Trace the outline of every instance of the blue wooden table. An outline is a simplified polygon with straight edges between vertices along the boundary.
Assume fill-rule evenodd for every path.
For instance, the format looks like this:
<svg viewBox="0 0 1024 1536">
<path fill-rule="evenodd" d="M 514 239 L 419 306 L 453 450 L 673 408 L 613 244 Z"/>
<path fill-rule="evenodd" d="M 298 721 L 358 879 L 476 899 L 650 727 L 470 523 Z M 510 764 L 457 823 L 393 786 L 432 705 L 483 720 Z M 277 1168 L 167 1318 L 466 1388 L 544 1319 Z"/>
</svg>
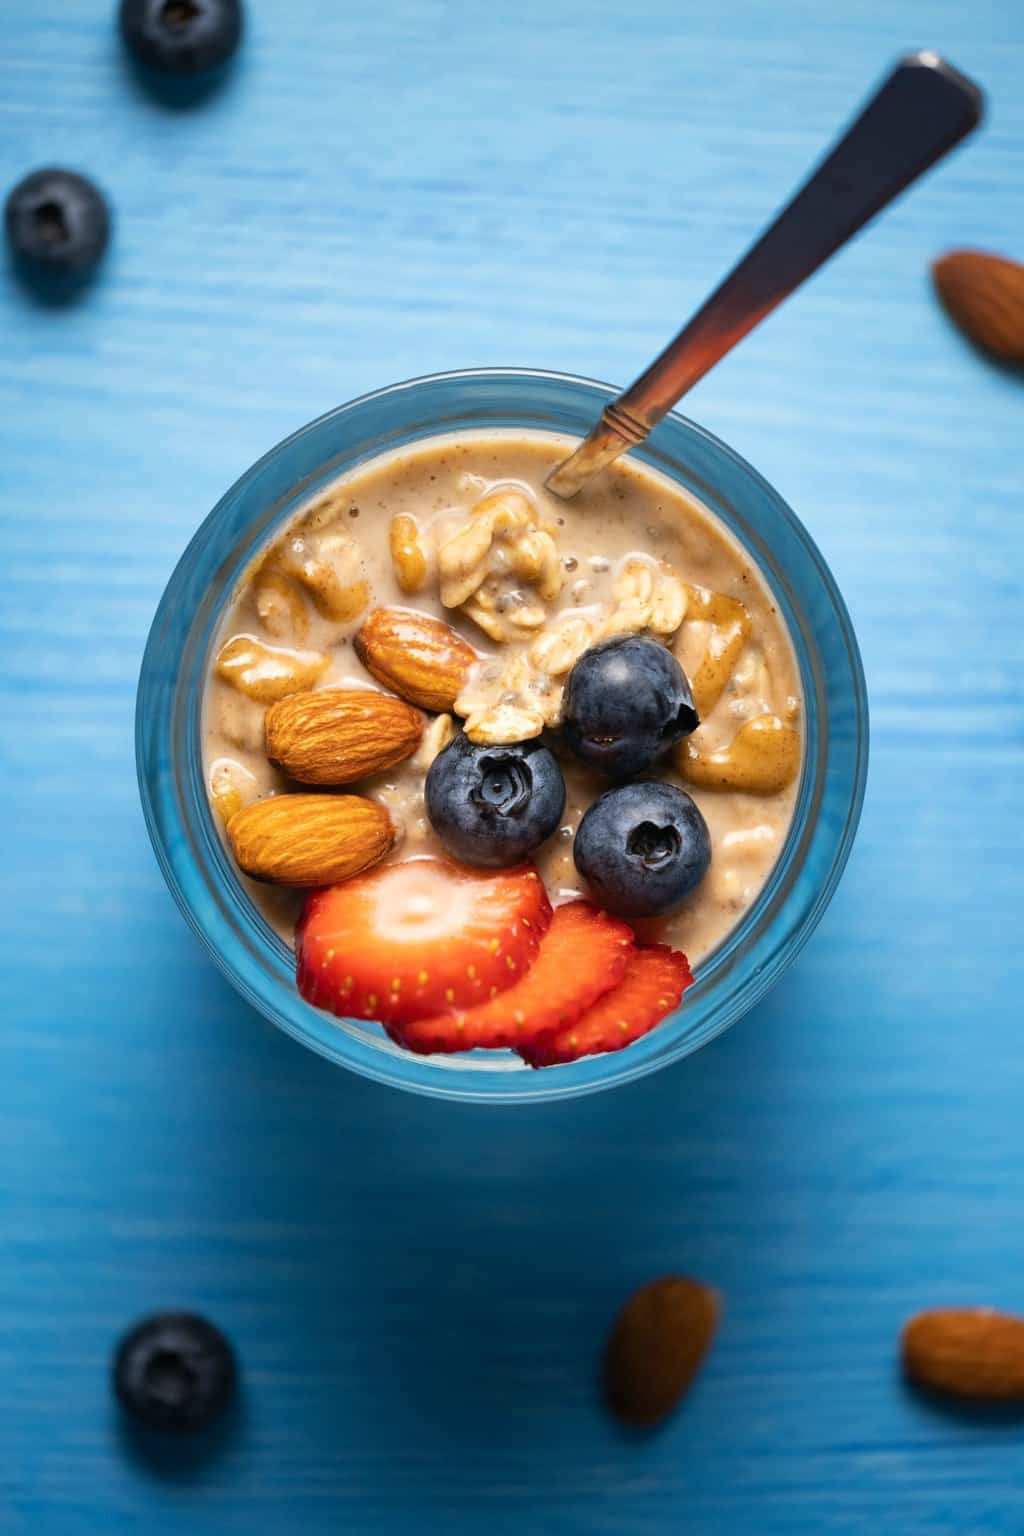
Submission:
<svg viewBox="0 0 1024 1536">
<path fill-rule="evenodd" d="M 1015 1533 L 1024 1529 L 1021 1422 L 942 1411 L 907 1394 L 896 1370 L 896 1333 L 909 1312 L 942 1301 L 1024 1307 L 1024 993 L 1022 381 L 977 358 L 936 310 L 926 266 L 942 248 L 972 243 L 1024 257 L 1024 12 L 1017 0 L 640 0 L 378 1 L 252 0 L 245 50 L 224 90 L 186 111 L 149 98 L 119 58 L 108 0 L 39 0 L 6 9 L 0 91 L 2 185 L 51 160 L 94 173 L 116 207 L 117 235 L 103 279 L 75 308 L 47 310 L 0 281 L 0 749 L 2 753 L 0 1135 L 0 1531 L 40 1533 L 596 1533 Z M 239 1002 L 188 934 L 159 878 L 138 811 L 132 751 L 133 689 L 151 612 L 179 551 L 220 492 L 270 443 L 339 400 L 404 376 L 466 364 L 545 364 L 625 383 L 705 293 L 899 51 L 935 45 L 988 87 L 992 112 L 982 133 L 774 317 L 692 395 L 689 411 L 761 467 L 805 519 L 830 559 L 858 626 L 873 701 L 873 764 L 862 833 L 844 883 L 813 943 L 769 1001 L 702 1055 L 619 1093 L 527 1111 L 452 1106 L 373 1087 L 306 1053 Z M 137 1313 L 173 1304 L 208 1311 L 236 1340 L 245 1379 L 241 1412 L 213 1446 L 152 1457 L 122 1433 L 105 1377 L 112 1340 Z M 594 1367 L 611 1313 L 632 1285 L 671 1267 L 706 1277 L 725 1297 L 721 1336 L 685 1409 L 659 1436 L 631 1438 L 603 1414 Z"/>
</svg>

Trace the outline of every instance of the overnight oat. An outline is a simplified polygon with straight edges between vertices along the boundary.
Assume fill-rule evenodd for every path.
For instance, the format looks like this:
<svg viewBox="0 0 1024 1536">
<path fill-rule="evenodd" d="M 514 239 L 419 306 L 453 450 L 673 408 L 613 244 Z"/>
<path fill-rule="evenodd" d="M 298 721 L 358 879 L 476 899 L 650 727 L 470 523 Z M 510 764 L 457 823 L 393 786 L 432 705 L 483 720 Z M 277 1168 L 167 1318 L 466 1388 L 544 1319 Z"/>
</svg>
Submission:
<svg viewBox="0 0 1024 1536">
<path fill-rule="evenodd" d="M 511 1046 L 536 1067 L 627 1046 L 676 1008 L 697 967 L 724 939 L 756 897 L 780 853 L 792 815 L 802 756 L 802 703 L 792 646 L 770 593 L 744 551 L 707 509 L 650 469 L 620 461 L 569 503 L 546 492 L 543 482 L 568 445 L 552 434 L 499 433 L 443 436 L 369 463 L 317 494 L 252 564 L 231 605 L 214 650 L 205 701 L 205 775 L 213 809 L 259 909 L 297 952 L 297 983 L 306 1000 L 341 1017 L 375 1020 L 417 1053 Z"/>
</svg>

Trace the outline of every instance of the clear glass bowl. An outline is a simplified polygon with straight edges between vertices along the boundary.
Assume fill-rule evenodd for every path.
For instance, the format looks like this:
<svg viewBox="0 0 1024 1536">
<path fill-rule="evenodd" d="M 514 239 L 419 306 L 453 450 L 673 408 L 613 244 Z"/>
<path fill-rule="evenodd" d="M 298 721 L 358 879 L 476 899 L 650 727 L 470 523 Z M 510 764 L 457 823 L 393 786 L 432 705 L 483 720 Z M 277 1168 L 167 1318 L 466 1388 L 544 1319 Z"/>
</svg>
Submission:
<svg viewBox="0 0 1024 1536">
<path fill-rule="evenodd" d="M 541 1070 L 527 1068 L 509 1051 L 423 1058 L 401 1051 L 376 1025 L 337 1019 L 306 1004 L 295 989 L 292 951 L 270 930 L 237 877 L 209 810 L 202 774 L 201 733 L 203 685 L 211 646 L 233 590 L 257 548 L 314 490 L 379 453 L 446 431 L 515 427 L 583 436 L 615 391 L 593 381 L 537 371 L 488 370 L 449 373 L 393 386 L 338 408 L 281 442 L 237 481 L 201 525 L 170 579 L 155 617 L 144 656 L 137 700 L 136 738 L 139 779 L 147 825 L 165 879 L 192 928 L 239 992 L 277 1025 L 332 1060 L 379 1081 L 444 1097 L 497 1102 L 560 1099 L 630 1081 L 698 1049 L 752 1008 L 792 961 L 825 911 L 849 854 L 865 787 L 868 732 L 865 686 L 856 640 L 840 594 L 814 543 L 782 499 L 748 464 L 710 434 L 678 415 L 670 415 L 636 454 L 695 494 L 731 528 L 763 570 L 787 622 L 799 661 L 806 707 L 805 760 L 793 823 L 780 858 L 759 898 L 724 943 L 700 968 L 682 1006 L 646 1038 L 617 1053 Z"/>
</svg>

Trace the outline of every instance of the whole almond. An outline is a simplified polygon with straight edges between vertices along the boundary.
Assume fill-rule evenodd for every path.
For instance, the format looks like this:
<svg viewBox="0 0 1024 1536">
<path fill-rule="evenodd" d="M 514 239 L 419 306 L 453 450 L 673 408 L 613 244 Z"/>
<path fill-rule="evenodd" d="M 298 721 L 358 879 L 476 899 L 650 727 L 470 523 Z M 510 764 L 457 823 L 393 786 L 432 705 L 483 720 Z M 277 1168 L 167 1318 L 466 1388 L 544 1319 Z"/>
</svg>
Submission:
<svg viewBox="0 0 1024 1536">
<path fill-rule="evenodd" d="M 977 250 L 958 250 L 946 254 L 932 265 L 933 280 L 940 297 L 951 317 L 972 341 L 997 358 L 1013 364 L 1024 364 L 1024 267 L 1014 261 Z"/>
<path fill-rule="evenodd" d="M 400 764 L 417 750 L 423 733 L 423 716 L 400 699 L 375 690 L 349 687 L 324 689 L 290 696 L 269 708 L 264 725 L 268 758 L 293 778 L 307 784 L 338 785 L 349 783 Z"/>
<path fill-rule="evenodd" d="M 236 812 L 228 824 L 227 834 L 239 866 L 255 879 L 289 886 L 316 887 L 339 883 L 378 862 L 392 847 L 396 833 L 385 807 L 356 795 L 284 794 L 258 801 Z"/>
<path fill-rule="evenodd" d="M 914 1383 L 935 1392 L 971 1399 L 1024 1402 L 1024 1319 L 983 1307 L 934 1309 L 917 1314 L 903 1327 L 902 1354 L 905 1372 Z"/>
<path fill-rule="evenodd" d="M 610 1407 L 622 1420 L 639 1425 L 651 1425 L 663 1419 L 675 1407 L 691 1383 L 709 1347 L 718 1322 L 720 1307 L 718 1293 L 695 1279 L 670 1275 L 655 1280 L 637 1290 L 627 1301 L 616 1319 L 608 1344 L 605 1362 L 605 1386 Z"/>
<path fill-rule="evenodd" d="M 436 712 L 450 711 L 477 656 L 473 648 L 446 623 L 430 616 L 401 608 L 378 608 L 370 614 L 354 638 L 355 649 L 363 664 L 375 679 L 412 704 Z"/>
</svg>

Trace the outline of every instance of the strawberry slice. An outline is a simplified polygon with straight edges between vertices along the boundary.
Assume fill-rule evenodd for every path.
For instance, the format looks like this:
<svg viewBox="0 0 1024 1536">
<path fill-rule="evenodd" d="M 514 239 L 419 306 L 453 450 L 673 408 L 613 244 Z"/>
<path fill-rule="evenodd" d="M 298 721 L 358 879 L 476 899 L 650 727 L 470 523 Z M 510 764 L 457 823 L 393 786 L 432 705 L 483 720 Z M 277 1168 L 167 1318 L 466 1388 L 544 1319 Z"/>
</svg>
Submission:
<svg viewBox="0 0 1024 1536">
<path fill-rule="evenodd" d="M 685 955 L 660 945 L 636 949 L 629 955 L 622 979 L 576 1020 L 553 1031 L 538 1035 L 517 1048 L 528 1064 L 537 1067 L 572 1061 L 584 1056 L 621 1049 L 648 1032 L 675 1007 L 693 978 Z"/>
<path fill-rule="evenodd" d="M 557 908 L 530 969 L 512 986 L 492 1000 L 477 1007 L 414 1020 L 397 1032 L 402 1043 L 417 1053 L 454 1052 L 481 1047 L 505 1047 L 517 1044 L 545 1030 L 554 1031 L 574 1020 L 622 977 L 634 935 L 625 923 L 581 900 Z"/>
<path fill-rule="evenodd" d="M 552 909 L 539 874 L 529 865 L 499 872 L 482 872 L 437 859 L 419 859 L 385 866 L 309 895 L 296 933 L 297 985 L 306 1001 L 343 1017 L 371 1019 L 393 1026 L 449 1008 L 470 1007 L 513 985 L 535 956 Z"/>
</svg>

